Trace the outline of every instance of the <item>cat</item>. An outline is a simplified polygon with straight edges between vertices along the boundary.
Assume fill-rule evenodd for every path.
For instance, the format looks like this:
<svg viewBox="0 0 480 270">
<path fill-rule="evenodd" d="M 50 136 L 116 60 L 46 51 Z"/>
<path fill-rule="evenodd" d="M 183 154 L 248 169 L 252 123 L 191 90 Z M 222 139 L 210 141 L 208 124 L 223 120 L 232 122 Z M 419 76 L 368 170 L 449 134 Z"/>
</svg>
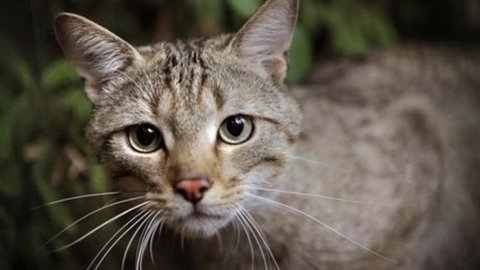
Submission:
<svg viewBox="0 0 480 270">
<path fill-rule="evenodd" d="M 158 269 L 474 269 L 478 267 L 479 253 L 478 180 L 480 175 L 479 52 L 473 49 L 460 52 L 452 49 L 408 46 L 377 54 L 355 61 L 326 64 L 314 71 L 307 83 L 289 90 L 284 83 L 288 65 L 288 52 L 297 19 L 299 0 L 267 0 L 237 33 L 187 42 L 163 42 L 136 48 L 102 27 L 78 15 L 63 12 L 55 20 L 55 32 L 61 48 L 84 80 L 86 94 L 93 106 L 93 113 L 86 132 L 87 138 L 111 178 L 113 187 L 131 207 L 116 217 L 128 216 L 125 225 L 113 239 L 125 237 L 140 238 L 134 267 L 140 268 L 147 248 L 151 244 Z M 159 231 L 162 235 L 155 241 L 151 241 Z M 91 262 L 100 266 L 102 259 Z"/>
</svg>

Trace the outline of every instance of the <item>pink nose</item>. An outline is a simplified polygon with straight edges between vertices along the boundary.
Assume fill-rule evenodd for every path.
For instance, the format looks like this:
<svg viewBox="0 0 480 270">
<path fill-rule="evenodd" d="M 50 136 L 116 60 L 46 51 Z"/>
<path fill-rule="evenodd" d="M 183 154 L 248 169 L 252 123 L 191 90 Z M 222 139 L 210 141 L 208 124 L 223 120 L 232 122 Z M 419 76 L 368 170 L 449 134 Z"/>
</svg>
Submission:
<svg viewBox="0 0 480 270">
<path fill-rule="evenodd" d="M 189 201 L 193 204 L 197 203 L 202 199 L 205 192 L 211 187 L 211 183 L 206 179 L 201 178 L 197 179 L 190 179 L 182 180 L 175 184 L 174 188 L 175 192 L 183 196 L 185 200 Z"/>
</svg>

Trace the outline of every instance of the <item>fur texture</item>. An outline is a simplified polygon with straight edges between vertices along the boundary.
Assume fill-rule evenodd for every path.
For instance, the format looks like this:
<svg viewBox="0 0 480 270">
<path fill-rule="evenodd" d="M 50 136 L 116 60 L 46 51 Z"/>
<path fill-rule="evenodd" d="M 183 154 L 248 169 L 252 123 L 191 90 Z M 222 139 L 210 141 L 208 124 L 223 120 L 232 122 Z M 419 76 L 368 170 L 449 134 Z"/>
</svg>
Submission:
<svg viewBox="0 0 480 270">
<path fill-rule="evenodd" d="M 478 263 L 478 209 L 479 145 L 479 52 L 459 53 L 447 49 L 410 48 L 374 55 L 360 62 L 329 65 L 316 70 L 309 84 L 288 91 L 283 84 L 287 68 L 287 53 L 296 20 L 298 0 L 269 0 L 237 34 L 187 42 L 163 43 L 136 48 L 90 21 L 77 15 L 61 14 L 56 21 L 56 33 L 61 46 L 85 80 L 87 94 L 95 107 L 86 135 L 112 179 L 114 187 L 127 197 L 142 194 L 146 211 L 155 210 L 166 229 L 156 246 L 157 264 L 162 269 L 235 269 L 265 268 L 298 269 L 473 269 Z M 218 130 L 224 119 L 233 115 L 246 115 L 253 119 L 255 128 L 250 140 L 238 145 L 230 145 L 219 140 Z M 127 128 L 144 123 L 154 125 L 162 135 L 165 146 L 149 154 L 135 152 L 128 143 Z M 176 193 L 173 187 L 176 181 L 200 176 L 209 178 L 213 185 L 195 207 Z M 219 257 L 215 235 L 222 237 L 222 252 Z M 321 194 L 336 198 L 321 199 Z"/>
</svg>

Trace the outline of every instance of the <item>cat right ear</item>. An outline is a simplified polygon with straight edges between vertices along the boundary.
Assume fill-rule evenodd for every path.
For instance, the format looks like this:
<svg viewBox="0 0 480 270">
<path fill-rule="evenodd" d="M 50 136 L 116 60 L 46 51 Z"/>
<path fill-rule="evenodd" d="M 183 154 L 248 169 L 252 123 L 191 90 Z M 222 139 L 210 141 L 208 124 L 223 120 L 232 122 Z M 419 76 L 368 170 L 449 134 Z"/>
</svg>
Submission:
<svg viewBox="0 0 480 270">
<path fill-rule="evenodd" d="M 288 61 L 288 51 L 291 45 L 299 6 L 299 0 L 268 0 L 265 4 L 260 7 L 235 36 L 233 40 L 233 46 L 238 56 L 252 66 L 257 68 L 260 74 L 266 75 L 272 78 L 275 83 L 282 84 L 287 73 Z"/>
<path fill-rule="evenodd" d="M 65 55 L 73 64 L 79 74 L 85 81 L 85 89 L 88 97 L 93 104 L 97 103 L 106 90 L 101 88 L 108 82 L 111 81 L 123 70 L 136 61 L 141 61 L 142 57 L 131 45 L 106 29 L 91 21 L 81 16 L 69 13 L 60 13 L 55 20 L 55 33 L 58 41 Z"/>
</svg>

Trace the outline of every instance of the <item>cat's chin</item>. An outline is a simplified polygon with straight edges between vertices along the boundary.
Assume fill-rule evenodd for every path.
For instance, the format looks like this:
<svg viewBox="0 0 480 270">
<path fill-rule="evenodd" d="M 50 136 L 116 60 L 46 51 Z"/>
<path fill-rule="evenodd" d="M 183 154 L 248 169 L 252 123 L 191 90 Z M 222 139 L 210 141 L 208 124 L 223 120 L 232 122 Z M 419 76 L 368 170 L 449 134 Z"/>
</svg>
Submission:
<svg viewBox="0 0 480 270">
<path fill-rule="evenodd" d="M 182 236 L 196 238 L 207 238 L 212 236 L 227 225 L 231 221 L 227 218 L 205 216 L 201 216 L 191 215 L 191 216 L 175 221 L 172 225 L 173 228 L 176 228 L 177 233 L 181 234 Z"/>
</svg>

